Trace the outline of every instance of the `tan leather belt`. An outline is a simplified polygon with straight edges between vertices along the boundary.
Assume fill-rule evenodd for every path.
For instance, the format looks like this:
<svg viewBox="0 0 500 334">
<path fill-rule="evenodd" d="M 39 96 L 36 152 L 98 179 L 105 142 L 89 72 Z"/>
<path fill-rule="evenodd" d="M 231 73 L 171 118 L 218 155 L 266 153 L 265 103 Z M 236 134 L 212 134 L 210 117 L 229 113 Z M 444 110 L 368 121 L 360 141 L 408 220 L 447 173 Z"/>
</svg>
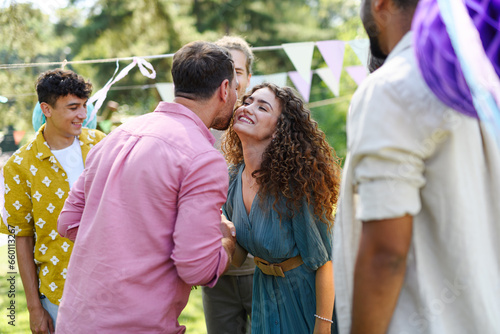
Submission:
<svg viewBox="0 0 500 334">
<path fill-rule="evenodd" d="M 298 267 L 304 263 L 300 255 L 294 257 L 277 264 L 271 264 L 267 261 L 255 256 L 254 261 L 257 266 L 264 274 L 269 275 L 276 276 L 285 277 L 284 272 L 285 272 Z"/>
</svg>

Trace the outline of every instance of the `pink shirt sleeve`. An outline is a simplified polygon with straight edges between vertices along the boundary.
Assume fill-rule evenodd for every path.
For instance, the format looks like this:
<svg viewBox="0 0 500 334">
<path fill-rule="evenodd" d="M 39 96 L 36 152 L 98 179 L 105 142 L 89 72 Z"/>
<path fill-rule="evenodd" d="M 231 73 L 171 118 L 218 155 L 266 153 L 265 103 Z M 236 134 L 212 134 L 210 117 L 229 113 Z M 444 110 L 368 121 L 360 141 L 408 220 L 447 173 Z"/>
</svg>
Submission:
<svg viewBox="0 0 500 334">
<path fill-rule="evenodd" d="M 174 246 L 172 257 L 179 276 L 189 285 L 204 285 L 213 286 L 224 271 L 228 260 L 228 256 L 221 242 L 222 234 L 220 228 L 221 217 L 220 208 L 227 198 L 228 176 L 226 164 L 220 154 L 214 151 L 198 155 L 192 162 L 191 167 L 183 178 L 178 197 L 178 213 L 173 236 Z"/>
<path fill-rule="evenodd" d="M 69 193 L 58 219 L 58 231 L 60 235 L 74 241 L 77 235 L 80 222 L 85 204 L 84 190 L 85 174 L 85 170 L 73 185 Z"/>
</svg>

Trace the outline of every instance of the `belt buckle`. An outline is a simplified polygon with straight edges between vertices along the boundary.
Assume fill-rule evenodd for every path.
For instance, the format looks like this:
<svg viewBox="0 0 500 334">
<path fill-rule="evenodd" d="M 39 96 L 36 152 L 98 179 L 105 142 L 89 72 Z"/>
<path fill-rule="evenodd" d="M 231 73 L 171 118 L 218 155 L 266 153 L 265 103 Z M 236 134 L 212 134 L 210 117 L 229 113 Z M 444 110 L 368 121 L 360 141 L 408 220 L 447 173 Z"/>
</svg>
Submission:
<svg viewBox="0 0 500 334">
<path fill-rule="evenodd" d="M 271 264 L 260 261 L 258 261 L 257 265 L 261 270 L 264 274 L 274 276 L 285 277 L 284 273 L 282 269 L 279 265 Z"/>
<path fill-rule="evenodd" d="M 284 273 L 281 267 L 282 266 L 271 264 L 270 263 L 270 268 L 271 268 L 274 274 L 272 275 L 276 276 L 285 277 Z"/>
</svg>

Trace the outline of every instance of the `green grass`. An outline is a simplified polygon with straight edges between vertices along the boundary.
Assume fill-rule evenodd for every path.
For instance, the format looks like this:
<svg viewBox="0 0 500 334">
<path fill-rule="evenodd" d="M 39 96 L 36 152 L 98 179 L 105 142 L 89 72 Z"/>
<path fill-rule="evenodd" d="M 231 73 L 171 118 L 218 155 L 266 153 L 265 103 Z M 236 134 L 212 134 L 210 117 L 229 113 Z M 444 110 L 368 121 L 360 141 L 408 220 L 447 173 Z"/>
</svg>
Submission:
<svg viewBox="0 0 500 334">
<path fill-rule="evenodd" d="M 7 272 L 11 272 L 8 266 L 8 246 L 6 245 L 0 247 L 0 333 L 4 334 L 11 333 L 24 333 L 22 334 L 31 333 L 29 326 L 29 314 L 27 310 L 25 295 L 20 276 L 19 274 L 15 275 L 15 287 L 14 291 L 15 295 L 9 298 L 10 283 L 6 280 L 14 275 L 8 275 Z M 15 301 L 15 326 L 10 326 L 7 322 L 11 321 L 7 316 L 9 313 L 6 307 L 9 307 L 12 300 Z M 17 264 L 12 272 L 18 273 Z"/>
<path fill-rule="evenodd" d="M 8 269 L 8 248 L 6 244 L 5 246 L 0 247 L 0 334 L 14 334 L 21 333 L 23 334 L 30 333 L 29 322 L 29 314 L 27 310 L 25 295 L 20 276 L 19 274 L 15 275 L 16 285 L 14 298 L 9 298 L 8 293 L 11 284 L 7 280 L 11 275 L 7 275 Z M 206 333 L 206 329 L 202 303 L 201 288 L 199 287 L 191 291 L 190 297 L 188 303 L 179 318 L 179 323 L 187 328 L 187 333 L 192 334 L 202 334 Z M 15 327 L 8 324 L 9 318 L 5 317 L 8 313 L 7 308 L 10 304 L 10 300 L 15 300 L 16 312 Z M 18 273 L 17 266 L 14 271 Z"/>
<path fill-rule="evenodd" d="M 201 291 L 201 287 L 196 288 L 191 291 L 190 297 L 188 303 L 186 307 L 181 314 L 178 321 L 182 325 L 186 326 L 186 332 L 190 334 L 202 334 L 206 333 L 206 329 L 205 320 L 203 309 Z"/>
</svg>

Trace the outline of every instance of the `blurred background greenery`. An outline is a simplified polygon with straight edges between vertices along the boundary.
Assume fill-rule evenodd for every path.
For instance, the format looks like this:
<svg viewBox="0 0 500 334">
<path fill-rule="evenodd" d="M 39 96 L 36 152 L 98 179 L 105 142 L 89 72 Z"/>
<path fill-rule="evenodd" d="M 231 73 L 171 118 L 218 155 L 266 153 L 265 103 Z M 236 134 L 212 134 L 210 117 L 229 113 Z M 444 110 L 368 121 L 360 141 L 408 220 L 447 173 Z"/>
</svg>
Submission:
<svg viewBox="0 0 500 334">
<path fill-rule="evenodd" d="M 186 43 L 199 39 L 214 41 L 226 34 L 243 36 L 252 46 L 259 47 L 288 43 L 337 39 L 346 41 L 366 37 L 358 16 L 359 0 L 268 0 L 264 1 L 246 0 L 94 0 L 23 1 L 0 0 L 0 64 L 35 63 L 153 55 L 173 53 Z M 27 131 L 21 145 L 32 137 L 31 114 L 36 101 L 34 82 L 41 72 L 56 67 L 40 66 L 7 69 L 0 66 L 0 95 L 8 98 L 7 103 L 0 103 L 0 130 L 5 132 L 8 125 L 13 125 L 16 131 Z M 119 119 L 151 112 L 161 99 L 153 84 L 159 82 L 171 82 L 171 58 L 149 60 L 157 72 L 157 79 L 148 79 L 135 70 L 112 87 L 100 113 L 109 112 L 108 101 L 116 101 L 112 108 Z M 336 98 L 318 76 L 314 76 L 311 90 L 310 105 L 314 118 L 319 122 L 329 141 L 341 157 L 345 157 L 345 120 L 350 98 L 356 88 L 354 81 L 343 71 L 340 84 L 340 96 Z M 296 70 L 282 49 L 256 52 L 255 74 L 269 74 Z M 105 84 L 115 71 L 115 63 L 66 65 L 71 69 L 91 80 L 95 92 Z M 343 66 L 358 65 L 359 61 L 352 50 L 347 46 Z M 312 69 L 326 66 L 320 53 L 316 48 L 313 57 Z M 131 61 L 120 61 L 120 68 L 124 67 Z M 53 4 L 49 12 L 46 7 Z"/>
</svg>

